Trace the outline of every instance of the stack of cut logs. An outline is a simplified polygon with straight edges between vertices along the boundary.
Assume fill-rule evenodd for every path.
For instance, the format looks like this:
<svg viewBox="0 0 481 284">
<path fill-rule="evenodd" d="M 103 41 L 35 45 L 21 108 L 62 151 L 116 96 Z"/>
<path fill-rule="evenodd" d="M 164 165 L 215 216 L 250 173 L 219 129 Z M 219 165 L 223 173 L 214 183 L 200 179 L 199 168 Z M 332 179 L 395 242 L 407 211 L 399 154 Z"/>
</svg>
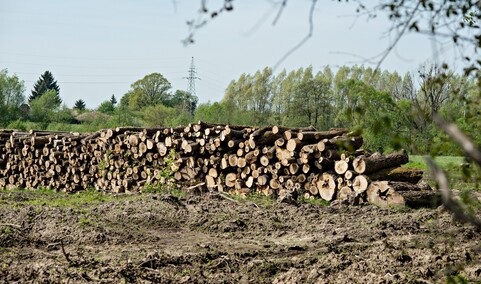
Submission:
<svg viewBox="0 0 481 284">
<path fill-rule="evenodd" d="M 85 134 L 66 132 L 1 130 L 0 135 L 0 187 L 47 188 L 71 192 L 94 187 L 98 190 L 117 192 L 141 190 L 145 187 L 174 182 L 185 187 L 203 184 L 210 190 L 232 192 L 238 194 L 258 193 L 283 197 L 289 194 L 306 198 L 321 198 L 328 201 L 339 200 L 355 204 L 368 202 L 380 205 L 404 204 L 406 192 L 421 192 L 430 187 L 418 182 L 422 179 L 422 171 L 398 166 L 409 162 L 405 151 L 384 155 L 377 153 L 371 154 L 361 148 L 363 143 L 362 137 L 350 134 L 344 129 L 333 129 L 326 131 L 317 131 L 313 128 L 292 128 L 273 126 L 259 128 L 211 124 L 200 122 L 186 127 L 168 128 L 160 127 L 152 128 L 122 127 Z"/>
</svg>

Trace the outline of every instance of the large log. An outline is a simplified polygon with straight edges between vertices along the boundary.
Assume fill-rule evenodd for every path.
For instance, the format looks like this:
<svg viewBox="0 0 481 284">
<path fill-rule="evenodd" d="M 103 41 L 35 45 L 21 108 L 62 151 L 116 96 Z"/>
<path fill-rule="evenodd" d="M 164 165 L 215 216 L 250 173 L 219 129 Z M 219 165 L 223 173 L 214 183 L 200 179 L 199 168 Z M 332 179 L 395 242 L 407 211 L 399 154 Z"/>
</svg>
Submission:
<svg viewBox="0 0 481 284">
<path fill-rule="evenodd" d="M 427 207 L 434 208 L 442 204 L 442 201 L 440 192 L 431 190 L 409 191 L 397 191 L 386 182 L 374 182 L 370 184 L 366 193 L 368 202 L 380 207 L 399 206 L 407 206 L 413 208 Z"/>
<path fill-rule="evenodd" d="M 388 181 L 388 186 L 399 192 L 400 191 L 428 191 L 433 189 L 427 184 L 428 183 L 422 182 L 415 184 L 408 182 Z"/>
<path fill-rule="evenodd" d="M 337 184 L 336 186 L 336 181 L 337 177 L 335 174 L 331 173 L 323 173 L 319 179 L 316 184 L 320 197 L 327 201 L 331 201 L 334 199 L 336 192 Z"/>
<path fill-rule="evenodd" d="M 423 171 L 419 169 L 410 168 L 402 167 L 392 167 L 383 169 L 379 171 L 375 172 L 368 175 L 370 179 L 374 181 L 379 180 L 384 180 L 404 182 L 408 182 L 414 184 L 418 183 L 423 177 Z"/>
<path fill-rule="evenodd" d="M 440 191 L 435 191 L 430 190 L 426 191 L 397 191 L 398 194 L 402 196 L 404 200 L 405 206 L 412 208 L 436 208 L 442 205 L 442 197 Z"/>
<path fill-rule="evenodd" d="M 368 157 L 361 156 L 354 159 L 353 162 L 353 166 L 355 171 L 360 174 L 368 174 L 376 172 L 382 169 L 396 167 L 407 163 L 409 159 L 406 151 L 402 150 L 402 151 L 393 153 L 388 155 L 381 155 L 380 153 L 376 153 Z"/>
<path fill-rule="evenodd" d="M 297 138 L 304 142 L 305 144 L 309 144 L 316 143 L 324 139 L 328 139 L 333 138 L 337 136 L 341 136 L 346 133 L 347 133 L 347 129 L 332 129 L 328 131 L 304 131 L 297 133 Z"/>
</svg>

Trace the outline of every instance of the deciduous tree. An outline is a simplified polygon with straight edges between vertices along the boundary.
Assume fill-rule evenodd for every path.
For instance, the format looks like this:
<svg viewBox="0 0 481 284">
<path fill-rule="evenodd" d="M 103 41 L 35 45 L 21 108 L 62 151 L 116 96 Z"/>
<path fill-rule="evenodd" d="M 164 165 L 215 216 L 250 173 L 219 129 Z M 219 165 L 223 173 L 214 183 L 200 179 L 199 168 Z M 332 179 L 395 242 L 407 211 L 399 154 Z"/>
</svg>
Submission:
<svg viewBox="0 0 481 284">
<path fill-rule="evenodd" d="M 167 105 L 171 95 L 170 95 L 169 91 L 171 88 L 171 84 L 164 76 L 159 73 L 152 73 L 137 81 L 132 84 L 129 93 L 128 99 L 130 108 L 135 110 L 139 110 L 146 107 L 161 104 Z"/>
<path fill-rule="evenodd" d="M 5 69 L 0 71 L 0 113 L 1 111 L 0 120 L 0 124 L 5 125 L 10 121 L 15 120 L 21 117 L 22 112 L 20 111 L 21 107 L 25 100 L 24 96 L 23 94 L 25 90 L 23 82 L 15 75 L 9 76 L 7 70 Z"/>
</svg>

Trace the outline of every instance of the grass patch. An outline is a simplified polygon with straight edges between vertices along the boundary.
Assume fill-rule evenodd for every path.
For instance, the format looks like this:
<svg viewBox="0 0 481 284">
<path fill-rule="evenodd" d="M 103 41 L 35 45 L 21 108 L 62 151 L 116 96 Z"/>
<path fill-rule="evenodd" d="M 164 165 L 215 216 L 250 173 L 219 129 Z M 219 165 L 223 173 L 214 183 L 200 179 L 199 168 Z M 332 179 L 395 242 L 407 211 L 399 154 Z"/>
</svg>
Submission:
<svg viewBox="0 0 481 284">
<path fill-rule="evenodd" d="M 92 226 L 94 225 L 94 221 L 93 221 L 87 217 L 83 216 L 84 217 L 80 217 L 78 221 L 79 222 L 79 226 L 81 227 L 85 227 Z"/>
<path fill-rule="evenodd" d="M 465 158 L 461 156 L 438 156 L 434 158 L 435 163 L 445 171 L 455 170 L 461 167 L 461 165 L 466 163 Z M 404 166 L 414 168 L 418 168 L 424 170 L 428 169 L 424 156 L 418 155 L 409 155 L 409 163 Z"/>
<path fill-rule="evenodd" d="M 0 189 L 0 204 L 14 207 L 35 206 L 41 206 L 65 208 L 82 208 L 86 205 L 99 204 L 114 201 L 120 198 L 127 198 L 131 199 L 140 197 L 137 195 L 113 195 L 91 190 L 70 194 L 59 192 L 49 189 L 40 188 L 35 190 L 19 189 L 10 190 L 8 189 Z"/>
<path fill-rule="evenodd" d="M 449 178 L 451 188 L 459 190 L 471 189 L 479 190 L 481 183 L 481 171 L 474 163 L 470 163 L 462 156 L 438 156 L 434 158 L 434 162 L 442 169 L 446 172 Z M 409 163 L 403 166 L 412 168 L 416 168 L 424 170 L 424 179 L 432 186 L 436 184 L 432 177 L 430 176 L 429 169 L 423 156 L 411 155 L 409 158 Z"/>
<path fill-rule="evenodd" d="M 325 200 L 321 198 L 306 198 L 302 197 L 297 200 L 301 203 L 304 203 L 319 206 L 329 206 L 330 204 L 330 202 Z"/>
<path fill-rule="evenodd" d="M 263 195 L 255 194 L 248 194 L 247 196 L 243 196 L 235 194 L 229 195 L 229 197 L 241 203 L 245 204 L 249 202 L 255 203 L 257 205 L 265 208 L 270 206 L 276 203 L 276 200 L 272 197 Z"/>
</svg>

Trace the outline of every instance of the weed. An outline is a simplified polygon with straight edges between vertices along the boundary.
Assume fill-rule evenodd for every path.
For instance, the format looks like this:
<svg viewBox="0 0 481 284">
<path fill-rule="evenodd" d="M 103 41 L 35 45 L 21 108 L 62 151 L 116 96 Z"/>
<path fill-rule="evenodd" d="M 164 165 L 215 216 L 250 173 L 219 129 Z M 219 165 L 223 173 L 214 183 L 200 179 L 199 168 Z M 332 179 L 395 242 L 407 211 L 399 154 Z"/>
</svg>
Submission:
<svg viewBox="0 0 481 284">
<path fill-rule="evenodd" d="M 109 162 L 105 160 L 101 160 L 98 164 L 99 170 L 102 171 L 106 170 L 106 169 L 109 164 Z"/>
<path fill-rule="evenodd" d="M 78 221 L 79 225 L 79 226 L 83 228 L 84 227 L 91 226 L 95 223 L 93 221 L 88 218 L 83 216 L 84 217 L 80 217 Z"/>
<path fill-rule="evenodd" d="M 301 203 L 304 203 L 319 206 L 329 206 L 330 204 L 330 202 L 320 198 L 306 198 L 302 197 L 297 200 Z"/>
<path fill-rule="evenodd" d="M 448 275 L 446 281 L 446 283 L 451 284 L 466 284 L 470 282 L 464 277 L 460 275 L 453 275 L 455 276 Z"/>
<path fill-rule="evenodd" d="M 163 166 L 159 168 L 154 181 L 148 184 L 143 187 L 143 191 L 149 193 L 164 193 L 168 192 L 174 195 L 176 194 L 180 194 L 180 192 L 175 192 L 176 190 L 175 182 L 174 177 L 175 172 L 179 169 L 177 163 L 175 150 L 171 149 L 169 153 L 163 158 L 164 162 Z"/>
<path fill-rule="evenodd" d="M 265 208 L 270 206 L 274 204 L 276 200 L 269 196 L 266 196 L 258 194 L 249 194 L 245 196 L 239 195 L 232 195 L 231 198 L 242 203 L 251 202 L 256 204 L 257 205 Z"/>
</svg>

